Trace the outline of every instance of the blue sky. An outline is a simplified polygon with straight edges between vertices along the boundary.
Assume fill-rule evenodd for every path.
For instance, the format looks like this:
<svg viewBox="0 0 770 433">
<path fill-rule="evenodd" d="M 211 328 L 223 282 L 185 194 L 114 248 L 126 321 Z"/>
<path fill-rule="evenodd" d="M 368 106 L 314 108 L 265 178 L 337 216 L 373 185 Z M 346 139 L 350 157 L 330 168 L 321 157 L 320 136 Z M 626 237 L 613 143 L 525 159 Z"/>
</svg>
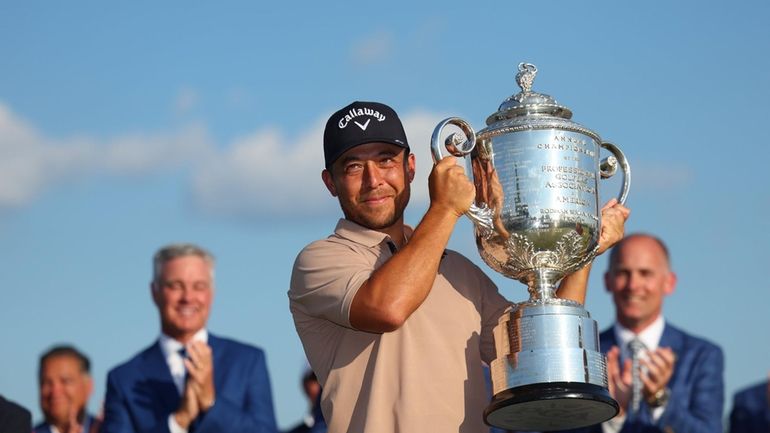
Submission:
<svg viewBox="0 0 770 433">
<path fill-rule="evenodd" d="M 407 221 L 416 225 L 427 204 L 428 140 L 435 123 L 449 115 L 462 116 L 478 129 L 503 100 L 517 91 L 514 78 L 518 62 L 533 62 L 540 70 L 533 89 L 551 95 L 574 111 L 574 119 L 624 149 L 633 169 L 628 230 L 655 232 L 669 243 L 680 284 L 664 309 L 669 321 L 722 345 L 726 354 L 727 408 L 733 390 L 767 377 L 770 292 L 766 276 L 770 204 L 767 133 L 770 59 L 770 5 L 766 2 L 479 2 L 356 2 L 231 2 L 207 3 L 139 1 L 117 5 L 82 1 L 53 3 L 5 1 L 0 4 L 0 343 L 4 348 L 0 392 L 26 406 L 39 418 L 35 372 L 38 355 L 53 343 L 72 342 L 91 356 L 97 386 L 90 405 L 96 411 L 103 396 L 106 371 L 156 339 L 159 323 L 149 295 L 150 257 L 159 246 L 174 241 L 192 241 L 210 248 L 218 258 L 217 289 L 210 330 L 264 347 L 267 352 L 279 425 L 288 426 L 300 418 L 305 408 L 298 383 L 305 359 L 292 323 L 285 294 L 294 257 L 304 245 L 331 232 L 340 212 L 320 182 L 322 125 L 331 112 L 353 100 L 381 100 L 399 110 L 419 165 Z M 606 261 L 598 258 L 586 306 L 603 329 L 612 323 L 614 311 L 600 279 Z M 469 223 L 460 222 L 450 245 L 480 263 Z M 520 283 L 493 276 L 507 298 L 521 301 L 527 292 Z M 602 184 L 603 198 L 617 194 L 617 181 Z"/>
</svg>

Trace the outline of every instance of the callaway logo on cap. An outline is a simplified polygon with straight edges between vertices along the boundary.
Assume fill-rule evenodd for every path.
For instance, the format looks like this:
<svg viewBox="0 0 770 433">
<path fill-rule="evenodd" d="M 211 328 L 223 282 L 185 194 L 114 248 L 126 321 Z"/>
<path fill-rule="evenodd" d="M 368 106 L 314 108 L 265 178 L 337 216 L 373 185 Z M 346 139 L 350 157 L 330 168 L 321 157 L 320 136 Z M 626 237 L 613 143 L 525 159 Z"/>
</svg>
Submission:
<svg viewBox="0 0 770 433">
<path fill-rule="evenodd" d="M 390 143 L 405 148 L 409 147 L 403 127 L 395 111 L 387 105 L 375 102 L 368 102 L 356 101 L 334 113 L 327 122 L 324 134 L 324 150 L 325 162 L 327 169 L 346 151 L 358 145 L 374 142 L 381 142 Z"/>
</svg>

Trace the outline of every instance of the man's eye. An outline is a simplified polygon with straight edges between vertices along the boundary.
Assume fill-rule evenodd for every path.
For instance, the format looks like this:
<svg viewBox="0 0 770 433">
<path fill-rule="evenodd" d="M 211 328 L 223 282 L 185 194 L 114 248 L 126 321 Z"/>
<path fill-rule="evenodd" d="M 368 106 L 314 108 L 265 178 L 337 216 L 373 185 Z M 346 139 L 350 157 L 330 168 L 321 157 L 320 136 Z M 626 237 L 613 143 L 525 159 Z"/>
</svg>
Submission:
<svg viewBox="0 0 770 433">
<path fill-rule="evenodd" d="M 210 287 L 211 286 L 207 283 L 205 282 L 201 282 L 199 283 L 195 283 L 193 286 L 193 288 L 197 291 L 204 291 L 209 289 Z"/>
<path fill-rule="evenodd" d="M 166 281 L 164 285 L 167 289 L 174 290 L 182 290 L 183 288 L 183 284 L 179 281 Z"/>
<path fill-rule="evenodd" d="M 351 173 L 355 173 L 363 169 L 363 165 L 359 163 L 351 163 L 353 164 L 348 164 L 345 168 L 345 172 L 349 174 Z"/>
</svg>

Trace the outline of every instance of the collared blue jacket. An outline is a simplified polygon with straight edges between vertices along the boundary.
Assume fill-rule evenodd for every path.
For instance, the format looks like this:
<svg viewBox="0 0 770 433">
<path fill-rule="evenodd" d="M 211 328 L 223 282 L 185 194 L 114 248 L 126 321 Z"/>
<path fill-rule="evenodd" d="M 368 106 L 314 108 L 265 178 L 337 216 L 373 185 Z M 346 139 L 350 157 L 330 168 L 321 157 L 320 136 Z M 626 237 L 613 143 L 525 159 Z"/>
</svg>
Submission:
<svg viewBox="0 0 770 433">
<path fill-rule="evenodd" d="M 190 431 L 196 433 L 246 433 L 273 433 L 277 430 L 274 413 L 271 390 L 264 353 L 261 349 L 209 334 L 208 344 L 212 347 L 214 365 L 215 403 L 211 409 L 197 418 L 191 426 Z M 108 374 L 106 396 L 104 406 L 104 419 L 100 433 L 168 433 L 168 416 L 178 408 L 181 398 L 174 383 L 158 341 L 125 363 L 115 368 Z"/>
<path fill-rule="evenodd" d="M 733 398 L 733 405 L 730 416 L 730 433 L 765 433 L 770 432 L 770 404 L 768 401 L 768 381 L 765 381 L 736 392 Z"/>
<path fill-rule="evenodd" d="M 677 357 L 673 375 L 669 382 L 670 398 L 661 417 L 654 423 L 652 419 L 650 407 L 643 401 L 638 414 L 628 414 L 620 433 L 670 433 L 723 433 L 722 417 L 724 402 L 724 357 L 721 348 L 710 342 L 686 333 L 679 329 L 666 323 L 660 342 L 658 347 L 670 347 Z M 600 333 L 600 344 L 603 354 L 618 344 L 612 327 Z M 582 429 L 572 430 L 576 432 L 603 433 L 600 424 Z"/>
</svg>

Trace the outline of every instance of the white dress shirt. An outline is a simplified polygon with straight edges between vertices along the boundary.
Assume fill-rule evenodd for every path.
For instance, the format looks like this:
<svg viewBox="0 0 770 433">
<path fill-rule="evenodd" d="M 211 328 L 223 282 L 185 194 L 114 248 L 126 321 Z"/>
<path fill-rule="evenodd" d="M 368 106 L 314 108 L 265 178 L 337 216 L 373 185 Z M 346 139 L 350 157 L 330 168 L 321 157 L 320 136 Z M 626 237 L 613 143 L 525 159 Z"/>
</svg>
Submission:
<svg viewBox="0 0 770 433">
<path fill-rule="evenodd" d="M 632 339 L 637 338 L 643 343 L 648 351 L 653 351 L 657 349 L 659 345 L 665 325 L 665 319 L 661 315 L 650 325 L 638 334 L 635 333 L 616 322 L 613 328 L 616 340 L 620 349 L 620 365 L 622 366 L 624 361 L 631 358 L 631 353 L 628 346 Z M 625 416 L 618 416 L 602 424 L 603 433 L 616 433 L 620 431 L 625 420 Z M 662 415 L 665 409 L 665 405 L 652 409 L 651 414 L 653 421 L 657 421 Z M 641 353 L 641 359 L 646 359 L 647 353 Z"/>
<path fill-rule="evenodd" d="M 162 333 L 159 338 L 159 342 L 162 353 L 171 373 L 172 378 L 180 396 L 181 396 L 184 390 L 186 374 L 186 369 L 184 365 L 183 359 L 179 351 L 185 347 L 182 343 Z M 182 427 L 177 423 L 173 413 L 168 416 L 168 425 L 171 433 L 188 433 L 188 430 Z M 208 331 L 204 328 L 194 334 L 191 341 L 201 341 L 207 343 L 208 339 Z"/>
</svg>

